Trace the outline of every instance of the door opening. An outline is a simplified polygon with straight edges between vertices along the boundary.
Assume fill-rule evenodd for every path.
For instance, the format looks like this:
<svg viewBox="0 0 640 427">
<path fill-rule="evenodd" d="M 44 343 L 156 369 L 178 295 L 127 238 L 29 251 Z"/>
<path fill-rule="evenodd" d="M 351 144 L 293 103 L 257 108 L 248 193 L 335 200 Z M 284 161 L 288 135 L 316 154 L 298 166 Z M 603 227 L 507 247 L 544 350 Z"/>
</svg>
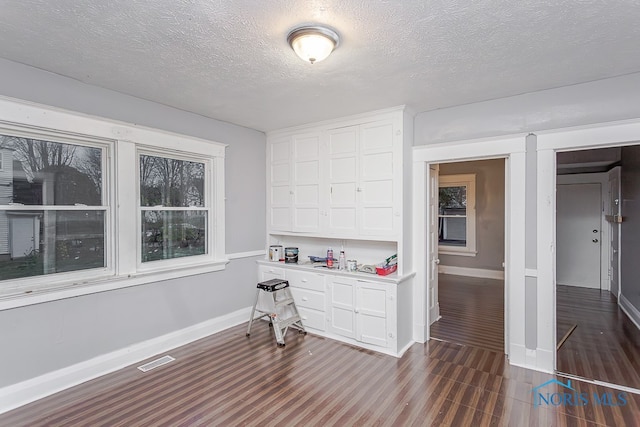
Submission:
<svg viewBox="0 0 640 427">
<path fill-rule="evenodd" d="M 505 158 L 448 163 L 431 165 L 429 178 L 430 196 L 428 202 L 429 208 L 429 238 L 430 252 L 429 267 L 432 273 L 429 277 L 428 287 L 430 306 L 431 337 L 460 344 L 482 347 L 505 353 L 505 289 L 504 272 L 506 223 L 505 204 Z"/>
</svg>

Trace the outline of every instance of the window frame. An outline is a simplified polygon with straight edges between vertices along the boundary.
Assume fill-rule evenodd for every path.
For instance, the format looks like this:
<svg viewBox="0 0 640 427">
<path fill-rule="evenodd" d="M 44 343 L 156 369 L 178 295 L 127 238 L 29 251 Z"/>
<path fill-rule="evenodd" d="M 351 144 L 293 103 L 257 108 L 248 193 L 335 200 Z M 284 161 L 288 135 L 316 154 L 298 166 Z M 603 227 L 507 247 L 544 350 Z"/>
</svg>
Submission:
<svg viewBox="0 0 640 427">
<path fill-rule="evenodd" d="M 8 309 L 61 299 L 216 271 L 223 270 L 228 260 L 225 253 L 224 174 L 225 144 L 203 139 L 131 124 L 0 97 L 0 130 L 6 134 L 29 137 L 49 141 L 103 147 L 102 166 L 103 179 L 102 206 L 107 206 L 105 213 L 105 268 L 48 274 L 17 279 L 0 280 L 0 310 Z M 175 258 L 180 261 L 147 269 L 138 265 L 139 242 L 138 220 L 139 192 L 133 185 L 138 180 L 137 151 L 142 150 L 205 161 L 209 165 L 207 178 L 208 190 L 208 253 L 206 257 L 199 256 Z M 38 205 L 26 207 L 32 210 L 42 207 Z"/>
<path fill-rule="evenodd" d="M 462 246 L 444 245 L 438 242 L 438 253 L 448 255 L 473 256 L 477 256 L 476 243 L 476 174 L 453 174 L 449 175 L 439 175 L 439 188 L 454 187 L 466 187 L 466 196 L 467 200 L 466 211 L 466 245 Z M 438 220 L 443 217 L 438 211 Z"/>
<path fill-rule="evenodd" d="M 213 165 L 211 159 L 198 157 L 173 150 L 160 150 L 148 147 L 138 146 L 136 157 L 136 182 L 138 211 L 137 216 L 137 241 L 136 248 L 137 270 L 145 272 L 200 264 L 215 261 L 214 253 L 215 231 L 212 225 L 215 223 L 212 211 L 213 189 Z M 143 207 L 140 202 L 141 198 L 140 160 L 141 155 L 152 156 L 192 162 L 203 163 L 205 168 L 204 179 L 204 190 L 205 202 L 203 207 L 186 207 L 178 209 L 161 209 L 165 210 L 183 210 L 206 211 L 207 226 L 206 231 L 207 240 L 205 244 L 206 250 L 205 254 L 145 262 L 142 261 L 142 222 L 141 218 L 142 212 L 153 207 Z"/>
</svg>

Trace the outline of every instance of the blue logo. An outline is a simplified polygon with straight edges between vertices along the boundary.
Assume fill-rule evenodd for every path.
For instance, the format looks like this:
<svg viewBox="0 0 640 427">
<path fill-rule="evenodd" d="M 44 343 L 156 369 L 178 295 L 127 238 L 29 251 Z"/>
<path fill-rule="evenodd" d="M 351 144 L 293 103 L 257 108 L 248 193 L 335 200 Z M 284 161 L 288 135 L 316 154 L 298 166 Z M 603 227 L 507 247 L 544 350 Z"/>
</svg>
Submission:
<svg viewBox="0 0 640 427">
<path fill-rule="evenodd" d="M 534 407 L 545 406 L 551 406 L 555 407 L 562 406 L 586 406 L 590 404 L 598 406 L 606 406 L 610 407 L 625 406 L 628 401 L 626 392 L 619 392 L 617 393 L 607 392 L 600 394 L 594 391 L 591 395 L 584 392 L 579 392 L 572 386 L 571 379 L 564 383 L 556 379 L 552 379 L 544 383 L 533 388 L 532 392 L 534 396 Z M 546 387 L 554 384 L 558 386 L 558 391 L 552 392 L 542 390 Z"/>
</svg>

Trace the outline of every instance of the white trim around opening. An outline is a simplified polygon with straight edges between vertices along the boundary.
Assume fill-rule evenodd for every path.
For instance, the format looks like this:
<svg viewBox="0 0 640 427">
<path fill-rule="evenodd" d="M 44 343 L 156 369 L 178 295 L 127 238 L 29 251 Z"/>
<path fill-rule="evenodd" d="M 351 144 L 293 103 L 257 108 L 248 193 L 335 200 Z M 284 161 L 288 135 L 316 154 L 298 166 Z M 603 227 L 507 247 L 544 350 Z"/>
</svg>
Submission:
<svg viewBox="0 0 640 427">
<path fill-rule="evenodd" d="M 524 287 L 515 285 L 524 282 L 525 274 L 525 225 L 522 219 L 525 213 L 525 170 L 526 134 L 487 139 L 480 139 L 413 147 L 413 207 L 414 223 L 413 262 L 416 267 L 416 279 L 414 289 L 414 340 L 421 342 L 428 341 L 430 334 L 428 308 L 430 303 L 426 287 L 429 272 L 427 259 L 430 259 L 430 246 L 427 229 L 427 173 L 429 165 L 450 162 L 482 160 L 496 158 L 505 158 L 505 349 L 512 364 L 526 366 L 525 335 L 525 300 Z"/>
<path fill-rule="evenodd" d="M 552 355 L 543 367 L 552 372 L 556 367 L 556 257 L 555 253 L 556 219 L 556 153 L 562 151 L 604 148 L 638 144 L 640 140 L 640 119 L 617 122 L 603 123 L 581 127 L 569 128 L 537 133 L 537 198 L 538 202 L 537 217 L 537 248 L 538 290 L 537 337 L 538 347 L 546 350 Z"/>
</svg>

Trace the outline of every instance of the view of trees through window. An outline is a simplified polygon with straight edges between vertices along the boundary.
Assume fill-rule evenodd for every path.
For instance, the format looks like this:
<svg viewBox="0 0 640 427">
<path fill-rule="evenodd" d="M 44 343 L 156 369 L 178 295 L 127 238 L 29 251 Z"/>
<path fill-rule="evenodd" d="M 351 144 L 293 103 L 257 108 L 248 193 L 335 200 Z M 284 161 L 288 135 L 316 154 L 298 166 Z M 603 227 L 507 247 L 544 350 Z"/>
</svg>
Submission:
<svg viewBox="0 0 640 427">
<path fill-rule="evenodd" d="M 207 254 L 206 236 L 207 228 L 207 210 L 205 200 L 205 163 L 148 155 L 140 155 L 139 159 L 141 220 L 142 228 L 142 250 L 141 257 L 144 262 Z"/>
<path fill-rule="evenodd" d="M 441 186 L 439 189 L 439 244 L 453 246 L 466 246 L 466 218 L 467 196 L 467 186 Z"/>
<path fill-rule="evenodd" d="M 106 207 L 102 206 L 103 185 L 102 178 L 102 148 L 7 135 L 0 135 L 0 151 L 3 163 L 0 173 L 0 278 L 7 279 L 94 268 L 105 266 L 104 244 Z"/>
</svg>

